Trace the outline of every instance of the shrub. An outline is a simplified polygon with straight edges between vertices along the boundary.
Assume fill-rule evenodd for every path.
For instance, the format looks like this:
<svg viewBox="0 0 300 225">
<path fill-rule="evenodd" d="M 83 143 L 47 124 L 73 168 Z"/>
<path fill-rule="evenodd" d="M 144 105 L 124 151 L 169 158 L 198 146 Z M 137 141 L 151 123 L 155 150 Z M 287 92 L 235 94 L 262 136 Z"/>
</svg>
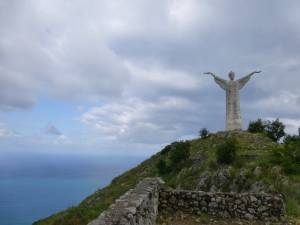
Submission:
<svg viewBox="0 0 300 225">
<path fill-rule="evenodd" d="M 284 145 L 275 149 L 271 152 L 271 163 L 276 164 L 282 166 L 283 169 L 286 174 L 300 174 L 300 139 L 289 139 L 289 141 L 285 141 Z"/>
<path fill-rule="evenodd" d="M 248 131 L 252 133 L 263 133 L 265 132 L 266 124 L 263 120 L 262 122 L 262 119 L 259 119 L 255 121 L 250 121 L 248 128 Z"/>
<path fill-rule="evenodd" d="M 291 174 L 300 174 L 300 141 L 299 139 L 295 141 L 287 144 L 285 144 L 283 158 L 283 167 L 286 173 Z"/>
<path fill-rule="evenodd" d="M 220 164 L 230 164 L 234 161 L 236 157 L 236 153 L 237 149 L 238 149 L 236 140 L 232 138 L 230 138 L 223 144 L 218 146 L 217 149 L 216 153 L 217 161 Z"/>
<path fill-rule="evenodd" d="M 172 145 L 172 148 L 170 152 L 169 153 L 170 166 L 173 168 L 173 167 L 177 167 L 181 162 L 185 161 L 189 158 L 190 152 L 190 142 L 186 142 L 180 141 L 182 142 L 177 142 Z"/>
<path fill-rule="evenodd" d="M 204 139 L 208 137 L 209 136 L 209 132 L 207 128 L 202 128 L 199 132 L 199 137 L 200 135 L 201 139 Z"/>
<path fill-rule="evenodd" d="M 166 146 L 161 152 L 162 157 L 158 162 L 156 166 L 160 175 L 163 175 L 171 172 L 180 168 L 184 165 L 183 163 L 187 161 L 189 157 L 190 153 L 190 142 L 186 141 L 181 141 L 179 142 L 174 142 L 170 145 Z"/>
<path fill-rule="evenodd" d="M 161 158 L 157 164 L 158 171 L 160 175 L 166 174 L 168 171 L 168 169 L 166 161 L 162 159 Z"/>
<path fill-rule="evenodd" d="M 284 144 L 290 144 L 296 142 L 299 138 L 299 136 L 297 135 L 286 135 L 283 141 Z"/>
</svg>

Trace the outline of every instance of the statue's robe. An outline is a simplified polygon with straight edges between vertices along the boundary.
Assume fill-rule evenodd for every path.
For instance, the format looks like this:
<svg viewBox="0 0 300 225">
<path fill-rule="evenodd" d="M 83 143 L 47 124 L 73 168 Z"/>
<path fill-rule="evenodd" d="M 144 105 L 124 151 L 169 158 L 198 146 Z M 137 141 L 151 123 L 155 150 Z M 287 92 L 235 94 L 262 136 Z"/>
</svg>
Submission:
<svg viewBox="0 0 300 225">
<path fill-rule="evenodd" d="M 226 130 L 230 131 L 231 130 L 241 130 L 242 128 L 242 124 L 240 108 L 240 99 L 239 92 L 250 79 L 252 75 L 248 75 L 238 80 L 225 80 L 219 77 L 215 76 L 214 80 L 222 89 L 226 91 Z"/>
</svg>

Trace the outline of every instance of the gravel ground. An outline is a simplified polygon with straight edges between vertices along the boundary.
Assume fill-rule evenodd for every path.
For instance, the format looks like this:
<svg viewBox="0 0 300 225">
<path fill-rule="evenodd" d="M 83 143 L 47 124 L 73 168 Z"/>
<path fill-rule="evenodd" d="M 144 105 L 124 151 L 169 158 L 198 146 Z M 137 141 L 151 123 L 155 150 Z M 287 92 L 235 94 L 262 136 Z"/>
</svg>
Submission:
<svg viewBox="0 0 300 225">
<path fill-rule="evenodd" d="M 238 219 L 223 219 L 210 217 L 206 215 L 195 216 L 187 215 L 179 214 L 181 215 L 172 215 L 172 217 L 168 216 L 159 216 L 158 218 L 157 225 L 300 225 L 300 221 L 296 222 L 291 220 L 285 219 L 281 221 L 274 222 L 270 221 L 250 221 Z"/>
</svg>

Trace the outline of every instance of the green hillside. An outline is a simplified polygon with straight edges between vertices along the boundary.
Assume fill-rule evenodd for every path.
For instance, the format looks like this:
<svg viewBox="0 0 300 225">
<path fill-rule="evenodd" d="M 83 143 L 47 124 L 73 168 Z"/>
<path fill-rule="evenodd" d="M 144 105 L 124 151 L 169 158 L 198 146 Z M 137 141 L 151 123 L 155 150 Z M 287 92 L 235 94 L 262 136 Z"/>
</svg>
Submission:
<svg viewBox="0 0 300 225">
<path fill-rule="evenodd" d="M 135 186 L 138 181 L 145 177 L 160 176 L 163 178 L 168 186 L 175 188 L 210 191 L 258 192 L 262 191 L 271 192 L 278 191 L 284 194 L 286 205 L 287 215 L 295 217 L 300 217 L 300 175 L 298 169 L 298 161 L 287 163 L 290 157 L 299 157 L 299 155 L 293 156 L 295 145 L 291 146 L 291 152 L 288 147 L 282 144 L 278 144 L 263 134 L 255 134 L 242 131 L 244 132 L 220 132 L 201 139 L 201 138 L 183 142 L 175 142 L 167 146 L 161 151 L 142 163 L 136 167 L 115 178 L 107 187 L 97 191 L 88 197 L 77 206 L 58 213 L 47 218 L 34 223 L 34 225 L 85 225 L 90 221 L 95 218 L 112 203 L 116 199 L 131 188 Z M 228 161 L 222 160 L 229 156 Z M 229 151 L 235 149 L 235 154 Z"/>
</svg>

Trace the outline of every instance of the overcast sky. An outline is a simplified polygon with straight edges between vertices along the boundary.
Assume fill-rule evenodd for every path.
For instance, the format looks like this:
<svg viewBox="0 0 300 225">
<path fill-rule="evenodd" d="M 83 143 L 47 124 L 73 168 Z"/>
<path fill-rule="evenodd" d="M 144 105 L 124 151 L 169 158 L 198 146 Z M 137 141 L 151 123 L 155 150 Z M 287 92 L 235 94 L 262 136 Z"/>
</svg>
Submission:
<svg viewBox="0 0 300 225">
<path fill-rule="evenodd" d="M 166 143 L 176 140 L 195 137 L 201 127 L 206 127 L 212 131 L 225 130 L 225 94 L 210 77 L 203 75 L 204 71 L 211 71 L 226 79 L 230 70 L 235 71 L 238 78 L 255 70 L 263 70 L 261 74 L 254 76 L 241 92 L 241 106 L 244 129 L 250 121 L 258 118 L 271 119 L 278 117 L 288 125 L 287 130 L 293 134 L 300 125 L 300 2 L 296 0 L 254 0 L 250 1 L 234 0 L 114 0 L 85 1 L 81 0 L 23 0 L 0 0 L 0 152 L 68 152 L 74 154 L 90 153 L 109 154 L 148 155 L 156 151 Z"/>
</svg>

